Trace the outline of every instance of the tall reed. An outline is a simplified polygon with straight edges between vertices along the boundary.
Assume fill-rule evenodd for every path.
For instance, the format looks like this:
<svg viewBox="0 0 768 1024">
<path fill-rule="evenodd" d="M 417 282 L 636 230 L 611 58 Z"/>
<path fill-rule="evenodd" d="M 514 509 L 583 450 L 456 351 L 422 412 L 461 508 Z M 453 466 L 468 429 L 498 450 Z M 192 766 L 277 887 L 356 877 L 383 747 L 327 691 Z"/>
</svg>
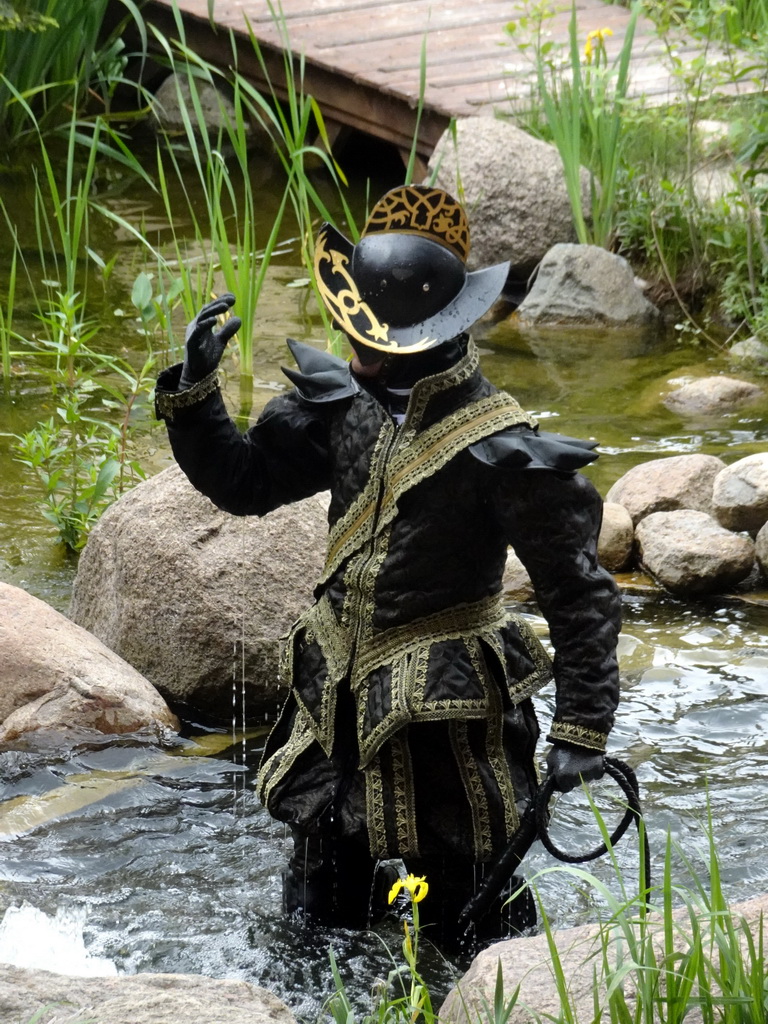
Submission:
<svg viewBox="0 0 768 1024">
<path fill-rule="evenodd" d="M 17 255 L 18 243 L 14 227 L 9 223 L 13 245 L 10 259 L 7 298 L 4 313 L 3 305 L 0 303 L 0 356 L 2 363 L 2 374 L 4 389 L 8 389 L 10 385 L 11 373 L 11 340 L 14 336 L 13 329 L 13 322 L 16 282 Z M 1 200 L 0 204 L 7 223 L 7 212 Z"/>
<path fill-rule="evenodd" d="M 284 87 L 288 99 L 283 109 L 256 37 L 248 24 L 250 41 L 268 84 L 266 97 L 237 71 L 237 41 L 230 35 L 234 71 L 229 77 L 188 48 L 181 13 L 174 7 L 178 40 L 173 45 L 155 29 L 151 28 L 170 68 L 176 74 L 186 153 L 181 156 L 172 145 L 158 149 L 158 180 L 171 227 L 175 262 L 184 282 L 183 296 L 189 317 L 220 283 L 220 289 L 235 292 L 243 325 L 239 333 L 241 416 L 247 415 L 252 400 L 254 332 L 257 326 L 256 309 L 270 263 L 279 243 L 287 210 L 291 209 L 297 226 L 302 261 L 311 271 L 314 219 L 333 219 L 308 173 L 308 159 L 321 160 L 330 172 L 348 213 L 341 190 L 346 181 L 330 155 L 330 143 L 319 106 L 304 90 L 304 58 L 294 56 L 284 35 Z M 259 211 L 249 177 L 253 125 L 270 140 L 285 174 L 282 196 L 265 232 L 259 223 Z M 206 127 L 199 82 L 218 90 L 231 90 L 233 114 L 221 103 L 221 127 L 214 131 Z M 181 241 L 173 225 L 175 220 L 173 194 L 175 184 L 180 184 L 196 247 L 205 256 L 202 262 L 189 254 L 188 243 Z M 269 5 L 282 33 L 286 31 L 278 10 Z M 189 110 L 182 94 L 182 82 L 189 86 Z M 318 133 L 322 146 L 308 142 L 313 130 Z M 198 192 L 203 197 L 203 217 L 197 202 Z"/>
<path fill-rule="evenodd" d="M 77 99 L 79 113 L 88 103 L 98 102 L 98 113 L 108 113 L 113 90 L 122 77 L 126 57 L 119 37 L 124 24 L 119 22 L 106 39 L 101 37 L 109 0 L 90 0 L 86 3 L 74 3 L 69 0 L 46 0 L 27 16 L 35 15 L 34 21 L 25 23 L 21 18 L 18 27 L 0 32 L 0 143 L 5 160 L 24 139 L 34 142 L 39 135 L 68 126 L 73 97 Z M 132 0 L 119 0 L 128 19 L 132 19 L 143 37 L 145 30 L 138 4 Z"/>
<path fill-rule="evenodd" d="M 33 165 L 34 238 L 20 238 L 8 206 L 0 201 L 0 208 L 12 242 L 6 311 L 0 318 L 3 376 L 7 388 L 10 378 L 12 357 L 21 357 L 49 382 L 54 413 L 18 438 L 13 447 L 15 455 L 37 477 L 43 492 L 41 513 L 55 525 L 64 544 L 75 552 L 83 546 L 91 527 L 108 504 L 144 473 L 131 453 L 130 418 L 137 399 L 151 390 L 150 374 L 154 360 L 151 351 L 137 370 L 125 359 L 98 350 L 99 323 L 89 314 L 88 265 L 99 265 L 103 273 L 115 259 L 103 260 L 90 245 L 90 224 L 94 206 L 91 195 L 95 181 L 103 131 L 107 148 L 114 133 L 97 118 L 92 127 L 93 144 L 84 158 L 76 90 L 74 91 L 63 161 L 56 158 L 43 131 L 38 131 L 39 164 Z M 25 337 L 14 329 L 14 309 L 19 273 L 25 280 L 25 294 L 38 328 Z M 35 113 L 21 96 L 31 123 L 36 124 Z M 124 153 L 124 162 L 130 166 L 136 159 Z"/>
<path fill-rule="evenodd" d="M 279 101 L 277 85 L 272 81 L 263 53 L 250 23 L 248 27 L 250 39 L 271 97 L 271 102 L 265 103 L 264 97 L 243 77 L 237 76 L 242 89 L 252 100 L 251 113 L 270 135 L 286 177 L 286 193 L 289 197 L 300 241 L 300 251 L 310 284 L 317 299 L 317 307 L 332 345 L 338 344 L 338 337 L 318 292 L 314 272 L 314 224 L 317 219 L 334 222 L 334 218 L 314 184 L 309 169 L 313 163 L 323 167 L 334 186 L 334 196 L 339 200 L 346 222 L 355 241 L 359 238 L 359 232 L 344 192 L 348 180 L 332 155 L 330 139 L 319 104 L 305 92 L 305 62 L 303 54 L 294 55 L 281 9 L 268 0 L 269 10 L 280 32 L 283 52 L 283 83 L 287 96 L 287 112 Z M 314 131 L 318 142 L 308 141 Z"/>
<path fill-rule="evenodd" d="M 572 3 L 569 27 L 568 63 L 564 75 L 541 46 L 537 52 L 537 78 L 540 97 L 551 134 L 563 162 L 565 180 L 577 236 L 580 242 L 609 246 L 613 240 L 616 191 L 621 163 L 621 129 L 623 109 L 629 82 L 629 65 L 637 20 L 641 9 L 639 0 L 634 1 L 618 59 L 611 65 L 608 60 L 605 39 L 611 30 L 596 30 L 588 36 L 584 54 L 579 39 L 576 3 Z M 582 163 L 590 170 L 590 209 L 584 210 L 581 177 Z"/>
</svg>

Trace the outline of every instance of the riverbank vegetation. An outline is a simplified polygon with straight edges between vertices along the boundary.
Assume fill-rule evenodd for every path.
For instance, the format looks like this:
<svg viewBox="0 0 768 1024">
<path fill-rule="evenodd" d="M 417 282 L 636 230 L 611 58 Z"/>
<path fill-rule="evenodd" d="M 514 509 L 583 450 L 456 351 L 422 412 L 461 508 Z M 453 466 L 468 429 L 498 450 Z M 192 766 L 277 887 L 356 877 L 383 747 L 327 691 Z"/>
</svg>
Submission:
<svg viewBox="0 0 768 1024">
<path fill-rule="evenodd" d="M 0 221 L 6 230 L 0 313 L 0 375 L 6 396 L 34 379 L 47 379 L 52 413 L 17 440 L 17 456 L 38 476 L 43 494 L 42 508 L 69 549 L 79 550 L 99 512 L 142 472 L 131 450 L 133 433 L 151 393 L 151 372 L 180 353 L 174 330 L 217 289 L 235 291 L 244 325 L 232 348 L 239 381 L 241 421 L 246 422 L 253 392 L 254 327 L 268 269 L 276 256 L 293 247 L 305 272 L 296 282 L 308 297 L 314 285 L 311 259 L 316 223 L 340 217 L 357 234 L 345 173 L 333 155 L 321 111 L 304 89 L 303 59 L 291 54 L 284 24 L 286 100 L 278 101 L 276 87 L 260 93 L 238 70 L 235 44 L 227 71 L 207 63 L 186 44 L 182 15 L 175 9 L 173 40 L 145 21 L 135 0 L 119 0 L 124 19 L 101 31 L 108 0 L 77 6 L 59 0 L 16 2 L 17 16 L 0 29 L 0 128 L 5 162 L 0 193 Z M 507 26 L 510 42 L 531 57 L 536 85 L 524 126 L 557 145 L 563 158 L 579 238 L 619 251 L 675 306 L 681 336 L 692 341 L 768 332 L 768 100 L 768 30 L 756 4 L 723 0 L 633 1 L 631 27 L 621 47 L 613 47 L 610 32 L 597 26 L 585 34 L 573 18 L 568 46 L 557 48 L 547 38 L 550 0 L 538 0 Z M 659 105 L 630 95 L 628 61 L 635 19 L 641 13 L 657 18 L 659 41 L 680 85 L 678 101 Z M 147 133 L 153 96 L 135 78 L 150 54 L 176 81 L 182 125 L 177 133 Z M 125 326 L 144 340 L 130 355 L 103 350 L 105 310 L 125 306 L 125 274 L 133 280 Z M 280 169 L 279 201 L 264 217 L 249 179 L 255 145 Z M 152 226 L 109 197 L 130 188 L 131 178 L 160 200 L 164 224 Z M 674 33 L 682 26 L 699 36 L 702 51 L 686 63 L 677 54 Z M 31 212 L 12 198 L 31 163 L 34 183 Z M 590 209 L 581 209 L 579 169 L 584 164 L 592 174 Z M 206 127 L 203 91 L 221 105 L 215 128 Z M 252 33 L 250 43 L 269 83 L 267 66 Z M 128 27 L 138 48 L 130 53 L 122 37 Z M 724 86 L 744 94 L 717 95 Z M 269 5 L 278 24 L 280 8 Z"/>
<path fill-rule="evenodd" d="M 548 37 L 547 26 L 555 8 L 545 0 L 532 4 L 518 5 L 519 17 L 506 25 L 511 44 L 528 57 L 536 71 L 536 87 L 529 105 L 518 117 L 531 132 L 557 145 L 564 164 L 579 240 L 605 246 L 626 255 L 637 272 L 653 284 L 651 298 L 672 300 L 686 340 L 703 339 L 720 346 L 724 338 L 768 334 L 768 67 L 768 7 L 745 0 L 680 0 L 671 4 L 645 0 L 624 3 L 633 13 L 624 40 L 616 42 L 609 27 L 578 33 L 574 9 L 568 46 L 558 46 Z M 636 18 L 642 15 L 655 21 L 661 58 L 671 70 L 678 90 L 675 97 L 658 97 L 633 94 L 627 68 Z M 591 173 L 591 205 L 583 211 L 578 171 L 584 165 Z M 682 31 L 695 38 L 695 52 L 682 57 Z"/>
<path fill-rule="evenodd" d="M 464 991 L 460 981 L 450 1000 L 449 1018 L 484 1024 L 507 1024 L 511 1019 L 569 1024 L 590 1019 L 613 1024 L 682 1024 L 685 1020 L 711 1024 L 763 1024 L 768 1017 L 768 973 L 762 916 L 752 923 L 731 910 L 723 892 L 720 864 L 710 821 L 704 829 L 705 847 L 699 863 L 676 845 L 668 834 L 660 884 L 646 887 L 642 876 L 637 893 L 620 869 L 599 812 L 595 811 L 612 863 L 616 884 L 609 884 L 582 868 L 561 866 L 546 869 L 528 880 L 535 893 L 542 876 L 556 872 L 566 875 L 575 889 L 592 893 L 601 909 L 599 920 L 574 948 L 573 934 L 555 932 L 539 897 L 539 915 L 551 962 L 546 977 L 527 961 L 535 979 L 526 988 L 523 971 L 515 972 L 515 987 L 506 987 L 500 954 L 493 989 L 477 991 L 478 977 Z M 405 915 L 401 962 L 393 955 L 390 976 L 373 991 L 370 1010 L 356 1010 L 348 994 L 341 971 L 333 960 L 334 991 L 324 1008 L 336 1024 L 434 1024 L 441 1019 L 419 969 L 420 932 L 416 894 L 410 916 Z M 526 995 L 540 995 L 554 985 L 560 1012 L 542 1012 L 526 1001 Z"/>
</svg>

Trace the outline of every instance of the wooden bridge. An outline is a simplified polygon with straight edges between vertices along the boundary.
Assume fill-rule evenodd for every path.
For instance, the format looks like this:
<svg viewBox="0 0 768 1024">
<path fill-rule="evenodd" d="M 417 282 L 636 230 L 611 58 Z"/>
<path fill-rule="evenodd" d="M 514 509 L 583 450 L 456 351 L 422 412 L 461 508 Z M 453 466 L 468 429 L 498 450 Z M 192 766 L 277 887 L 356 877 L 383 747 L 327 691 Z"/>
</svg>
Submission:
<svg viewBox="0 0 768 1024">
<path fill-rule="evenodd" d="M 407 154 L 416 130 L 423 48 L 426 55 L 426 77 L 417 147 L 418 156 L 425 162 L 452 117 L 510 112 L 526 105 L 537 76 L 531 47 L 519 46 L 533 36 L 537 0 L 279 0 L 163 0 L 151 0 L 142 13 L 170 37 L 176 36 L 171 4 L 175 2 L 184 19 L 187 43 L 206 60 L 223 67 L 232 63 L 230 29 L 238 43 L 238 69 L 258 86 L 267 84 L 249 38 L 249 26 L 258 40 L 273 86 L 280 95 L 286 39 L 292 51 L 305 57 L 305 90 L 317 100 L 329 125 L 338 138 L 351 127 L 385 140 Z M 658 103 L 674 98 L 679 87 L 663 58 L 664 46 L 650 20 L 640 17 L 635 33 L 630 68 L 630 92 Z M 610 61 L 618 55 L 629 23 L 629 10 L 602 0 L 575 0 L 580 46 L 593 29 L 609 28 L 613 34 L 606 41 Z M 567 46 L 571 8 L 571 0 L 556 0 L 548 6 L 555 12 L 540 21 L 545 40 Z M 682 41 L 675 48 L 682 59 L 694 51 L 694 44 Z M 504 28 L 512 21 L 518 26 L 512 34 Z"/>
</svg>

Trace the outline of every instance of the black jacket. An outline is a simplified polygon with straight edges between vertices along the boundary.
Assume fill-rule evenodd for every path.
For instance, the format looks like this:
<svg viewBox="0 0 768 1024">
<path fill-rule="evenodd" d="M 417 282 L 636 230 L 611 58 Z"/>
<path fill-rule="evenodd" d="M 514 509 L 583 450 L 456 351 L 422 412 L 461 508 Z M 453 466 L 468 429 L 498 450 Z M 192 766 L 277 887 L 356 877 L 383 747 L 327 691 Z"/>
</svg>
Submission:
<svg viewBox="0 0 768 1024">
<path fill-rule="evenodd" d="M 329 541 L 325 569 L 315 589 L 316 602 L 295 624 L 288 639 L 282 671 L 304 724 L 302 744 L 314 738 L 330 756 L 333 749 L 338 687 L 345 680 L 353 692 L 360 767 L 366 768 L 386 741 L 408 723 L 488 718 L 502 688 L 504 704 L 519 704 L 555 676 L 558 699 L 548 738 L 602 751 L 619 701 L 615 648 L 620 624 L 619 598 L 613 578 L 597 564 L 597 542 L 603 503 L 591 483 L 574 469 L 595 457 L 587 444 L 540 433 L 513 398 L 495 389 L 482 374 L 472 342 L 465 356 L 453 367 L 414 385 L 404 424 L 397 428 L 376 394 L 361 387 L 343 361 L 305 345 L 291 344 L 301 372 L 290 372 L 295 389 L 270 401 L 255 425 L 242 436 L 227 414 L 214 378 L 177 394 L 178 367 L 161 374 L 157 391 L 158 416 L 165 417 L 175 457 L 193 484 L 220 507 L 236 515 L 260 514 L 320 491 L 330 490 Z M 501 583 L 509 544 L 529 571 L 555 652 L 553 666 L 526 621 L 505 610 Z M 260 777 L 263 798 L 290 767 L 290 758 L 266 759 Z"/>
</svg>

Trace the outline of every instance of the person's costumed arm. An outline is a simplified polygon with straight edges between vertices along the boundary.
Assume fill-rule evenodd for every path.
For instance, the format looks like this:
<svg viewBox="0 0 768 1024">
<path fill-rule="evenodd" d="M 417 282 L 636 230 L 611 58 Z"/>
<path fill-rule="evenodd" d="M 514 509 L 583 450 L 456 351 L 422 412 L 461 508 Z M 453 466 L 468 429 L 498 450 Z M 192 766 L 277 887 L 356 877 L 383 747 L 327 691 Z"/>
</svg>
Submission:
<svg viewBox="0 0 768 1024">
<path fill-rule="evenodd" d="M 155 401 L 157 417 L 165 421 L 174 457 L 195 488 L 211 499 L 219 507 L 235 515 L 262 515 L 279 506 L 328 489 L 330 477 L 326 422 L 316 409 L 306 405 L 293 391 L 269 401 L 257 422 L 243 435 L 227 412 L 218 383 L 218 366 L 226 345 L 242 324 L 238 317 L 230 317 L 217 331 L 216 320 L 230 309 L 236 298 L 228 292 L 205 306 L 187 327 L 184 362 L 162 372 L 158 379 Z"/>
<path fill-rule="evenodd" d="M 548 623 L 554 654 L 556 707 L 548 738 L 554 744 L 547 757 L 548 771 L 556 776 L 559 789 L 566 791 L 603 775 L 603 754 L 619 700 L 619 682 L 616 646 L 621 625 L 620 595 L 612 576 L 598 564 L 597 545 L 602 515 L 602 500 L 591 482 L 580 474 L 537 469 L 503 475 L 498 494 L 499 510 L 509 541 L 531 577 L 539 606 Z"/>
</svg>

